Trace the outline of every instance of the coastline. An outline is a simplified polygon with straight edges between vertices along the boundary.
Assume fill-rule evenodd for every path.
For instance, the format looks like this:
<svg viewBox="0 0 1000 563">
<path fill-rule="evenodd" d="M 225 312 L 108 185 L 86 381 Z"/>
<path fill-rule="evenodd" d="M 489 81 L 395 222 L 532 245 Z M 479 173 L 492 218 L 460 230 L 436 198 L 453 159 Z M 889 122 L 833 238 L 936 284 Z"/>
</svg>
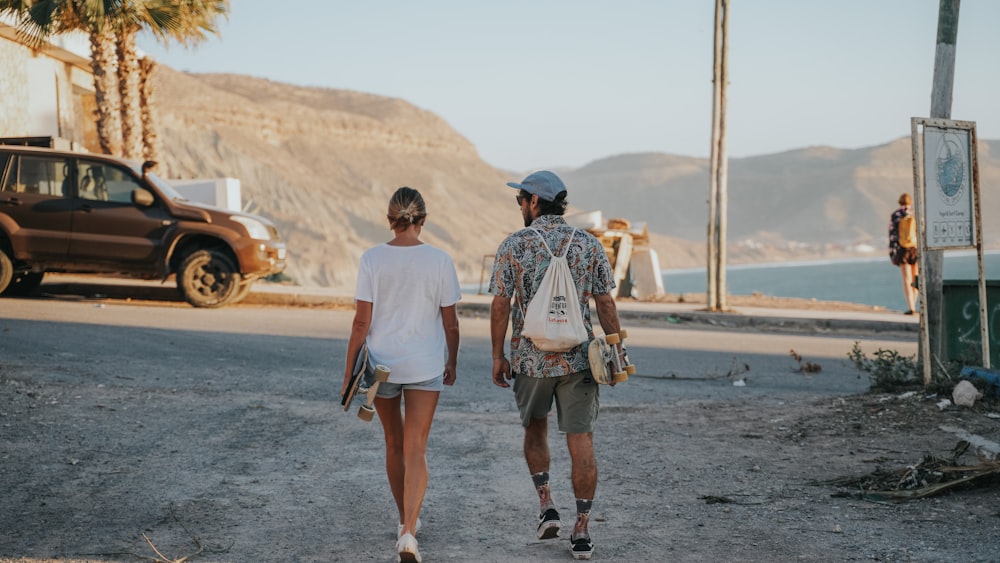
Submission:
<svg viewBox="0 0 1000 563">
<path fill-rule="evenodd" d="M 790 267 L 821 266 L 888 261 L 888 254 L 862 257 L 813 258 L 804 258 L 791 260 L 745 263 L 735 263 L 727 264 L 727 270 L 745 270 Z M 707 271 L 707 267 L 665 268 L 661 270 L 664 275 L 673 274 L 690 274 Z M 959 250 L 957 251 L 949 251 L 944 259 L 970 257 L 977 255 L 975 250 Z M 984 258 L 995 256 L 1000 256 L 1000 249 L 984 250 Z"/>
<path fill-rule="evenodd" d="M 827 302 L 854 303 L 891 311 L 904 311 L 905 307 L 898 268 L 891 265 L 886 257 L 869 257 L 841 260 L 812 260 L 727 266 L 726 289 L 728 296 L 766 296 Z M 707 292 L 707 276 L 705 268 L 693 269 L 663 271 L 664 289 L 669 293 L 682 296 L 686 299 Z M 975 252 L 949 252 L 945 257 L 944 281 L 977 279 L 977 268 Z M 987 280 L 1000 278 L 1000 252 L 990 251 L 984 255 Z"/>
</svg>

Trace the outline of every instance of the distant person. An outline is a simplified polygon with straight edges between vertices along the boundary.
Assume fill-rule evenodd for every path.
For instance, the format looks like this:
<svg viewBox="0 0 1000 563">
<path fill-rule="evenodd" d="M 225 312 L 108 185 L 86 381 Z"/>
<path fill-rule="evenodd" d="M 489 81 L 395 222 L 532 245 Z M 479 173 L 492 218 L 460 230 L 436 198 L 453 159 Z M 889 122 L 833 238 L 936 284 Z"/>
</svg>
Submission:
<svg viewBox="0 0 1000 563">
<path fill-rule="evenodd" d="M 889 254 L 891 262 L 900 268 L 905 299 L 907 306 L 907 310 L 904 314 L 911 315 L 915 313 L 918 294 L 918 266 L 917 229 L 916 220 L 912 210 L 912 196 L 908 193 L 903 193 L 898 200 L 900 207 L 892 213 L 889 228 Z"/>
<path fill-rule="evenodd" d="M 593 444 L 593 433 L 599 410 L 599 388 L 590 371 L 586 341 L 565 352 L 547 352 L 538 349 L 532 341 L 522 336 L 525 308 L 537 291 L 552 255 L 566 256 L 579 298 L 572 306 L 580 307 L 589 339 L 593 338 L 589 301 L 594 298 L 602 328 L 607 334 L 619 332 L 619 321 L 615 302 L 610 292 L 615 286 L 612 269 L 603 246 L 593 235 L 568 225 L 562 217 L 567 207 L 567 190 L 558 176 L 548 170 L 530 174 L 522 182 L 506 184 L 519 191 L 515 197 L 526 227 L 507 237 L 498 247 L 489 290 L 494 296 L 491 307 L 492 378 L 495 385 L 508 389 L 511 379 L 524 433 L 523 449 L 530 475 L 538 496 L 540 511 L 536 532 L 538 539 L 558 538 L 561 522 L 549 485 L 550 455 L 548 443 L 548 415 L 555 401 L 559 431 L 565 432 L 571 463 L 572 486 L 576 499 L 576 520 L 570 539 L 570 551 L 575 559 L 590 559 L 595 548 L 587 527 L 597 484 L 597 468 Z M 512 324 L 509 361 L 503 352 L 508 322 Z"/>
<path fill-rule="evenodd" d="M 388 381 L 379 385 L 374 405 L 383 428 L 386 446 L 386 467 L 390 488 L 398 510 L 397 549 L 400 561 L 420 563 L 421 559 L 415 537 L 420 525 L 419 515 L 429 479 L 425 448 L 442 386 L 455 384 L 460 335 L 456 309 L 461 293 L 453 260 L 444 252 L 419 240 L 427 215 L 424 200 L 417 190 L 403 186 L 396 191 L 389 202 L 387 218 L 394 235 L 393 240 L 367 250 L 361 257 L 356 290 L 356 311 L 348 344 L 342 397 L 346 391 L 357 357 L 367 341 L 370 365 L 381 364 L 391 369 Z"/>
</svg>

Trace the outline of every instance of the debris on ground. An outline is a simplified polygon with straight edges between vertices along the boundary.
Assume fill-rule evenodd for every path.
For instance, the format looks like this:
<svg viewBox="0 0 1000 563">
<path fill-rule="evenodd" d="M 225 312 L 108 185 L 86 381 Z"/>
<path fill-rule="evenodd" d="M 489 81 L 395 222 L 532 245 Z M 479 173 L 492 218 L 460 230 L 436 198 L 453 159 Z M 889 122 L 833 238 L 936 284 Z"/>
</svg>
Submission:
<svg viewBox="0 0 1000 563">
<path fill-rule="evenodd" d="M 753 501 L 737 500 L 729 496 L 717 495 L 705 495 L 697 497 L 700 500 L 704 500 L 706 504 L 731 504 L 748 506 L 765 504 L 765 501 Z"/>
<path fill-rule="evenodd" d="M 801 373 L 808 374 L 817 373 L 823 369 L 819 364 L 807 361 L 804 361 L 803 357 L 792 348 L 790 351 L 790 356 L 798 363 L 798 367 L 797 371 Z"/>
<path fill-rule="evenodd" d="M 850 490 L 836 493 L 831 496 L 853 498 L 877 502 L 898 502 L 924 498 L 961 488 L 996 485 L 1000 484 L 1000 460 L 977 455 L 977 463 L 970 465 L 960 465 L 958 459 L 969 449 L 970 443 L 964 439 L 957 443 L 949 459 L 928 455 L 918 464 L 895 470 L 880 468 L 870 474 L 857 477 L 842 477 L 811 483 L 815 485 L 829 485 L 852 488 Z"/>
<path fill-rule="evenodd" d="M 981 399 L 983 395 L 973 384 L 968 381 L 964 380 L 958 383 L 955 387 L 952 394 L 952 400 L 956 406 L 973 407 L 977 400 Z"/>
</svg>

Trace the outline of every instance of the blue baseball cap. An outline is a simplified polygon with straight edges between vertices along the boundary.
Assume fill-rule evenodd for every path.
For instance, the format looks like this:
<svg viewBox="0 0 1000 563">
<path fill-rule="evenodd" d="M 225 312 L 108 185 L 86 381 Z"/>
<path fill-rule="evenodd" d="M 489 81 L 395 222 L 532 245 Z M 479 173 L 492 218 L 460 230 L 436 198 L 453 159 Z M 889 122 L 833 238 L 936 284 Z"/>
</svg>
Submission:
<svg viewBox="0 0 1000 563">
<path fill-rule="evenodd" d="M 557 175 L 550 171 L 542 170 L 528 175 L 521 183 L 509 182 L 506 185 L 512 188 L 525 191 L 530 194 L 536 195 L 540 198 L 550 202 L 555 200 L 559 193 L 567 190 L 563 182 Z"/>
</svg>

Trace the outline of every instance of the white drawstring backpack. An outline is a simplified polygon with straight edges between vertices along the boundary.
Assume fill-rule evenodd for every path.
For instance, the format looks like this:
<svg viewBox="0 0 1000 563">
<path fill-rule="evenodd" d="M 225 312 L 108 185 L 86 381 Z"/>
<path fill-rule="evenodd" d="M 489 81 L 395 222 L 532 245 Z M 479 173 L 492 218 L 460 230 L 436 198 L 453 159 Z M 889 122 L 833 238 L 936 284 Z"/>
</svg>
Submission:
<svg viewBox="0 0 1000 563">
<path fill-rule="evenodd" d="M 589 340 L 580 306 L 576 287 L 566 258 L 569 248 L 577 229 L 573 231 L 566 245 L 566 250 L 562 256 L 555 256 L 545 242 L 544 238 L 538 229 L 531 229 L 542 239 L 542 243 L 551 258 L 549 265 L 539 286 L 524 312 L 524 323 L 521 334 L 529 339 L 541 351 L 566 352 Z"/>
</svg>

